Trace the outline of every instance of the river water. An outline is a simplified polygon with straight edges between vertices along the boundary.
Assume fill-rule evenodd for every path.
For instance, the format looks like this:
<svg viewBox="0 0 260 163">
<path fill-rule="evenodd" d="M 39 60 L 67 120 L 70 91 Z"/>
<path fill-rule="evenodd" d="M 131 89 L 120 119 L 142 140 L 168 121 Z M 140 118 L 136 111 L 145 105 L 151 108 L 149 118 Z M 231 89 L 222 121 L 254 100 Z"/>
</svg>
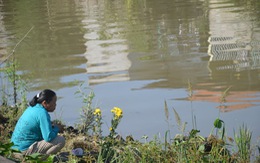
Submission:
<svg viewBox="0 0 260 163">
<path fill-rule="evenodd" d="M 256 0 L 124 0 L 30 0 L 24 1 L 10 0 L 0 0 L 0 55 L 2 62 L 15 49 L 14 56 L 19 66 L 17 71 L 25 79 L 29 79 L 28 100 L 42 89 L 47 88 L 54 89 L 59 97 L 56 112 L 51 117 L 61 119 L 69 125 L 73 125 L 79 122 L 80 114 L 80 109 L 84 104 L 81 97 L 74 93 L 80 89 L 88 94 L 91 88 L 95 94 L 92 106 L 101 108 L 104 122 L 103 131 L 107 134 L 112 116 L 110 110 L 115 106 L 123 108 L 124 116 L 118 128 L 118 133 L 124 136 L 132 134 L 137 140 L 146 135 L 152 138 L 155 134 L 163 137 L 166 131 L 170 129 L 172 134 L 180 133 L 173 111 L 173 107 L 180 117 L 183 124 L 187 122 L 185 134 L 194 127 L 200 130 L 203 136 L 208 136 L 212 130 L 214 120 L 218 117 L 224 121 L 228 136 L 233 137 L 233 130 L 237 130 L 241 125 L 246 124 L 253 133 L 254 142 L 260 134 L 259 124 L 260 119 L 260 1 Z M 169 110 L 168 120 L 165 112 L 165 101 Z M 7 83 L 1 80 L 1 88 L 5 89 Z M 190 98 L 189 84 L 191 84 L 192 98 Z M 83 82 L 82 88 L 78 82 Z M 21 40 L 16 49 L 15 45 Z M 220 99 L 225 95 L 224 101 Z"/>
</svg>

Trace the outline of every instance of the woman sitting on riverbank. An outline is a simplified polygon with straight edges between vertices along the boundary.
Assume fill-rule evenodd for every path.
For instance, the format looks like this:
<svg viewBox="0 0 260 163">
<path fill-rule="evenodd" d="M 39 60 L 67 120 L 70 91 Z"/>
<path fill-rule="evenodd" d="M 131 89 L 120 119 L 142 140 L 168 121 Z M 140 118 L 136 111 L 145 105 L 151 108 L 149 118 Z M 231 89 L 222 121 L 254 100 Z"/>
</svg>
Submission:
<svg viewBox="0 0 260 163">
<path fill-rule="evenodd" d="M 63 148 L 65 144 L 65 138 L 58 135 L 58 132 L 62 132 L 65 128 L 61 125 L 57 124 L 51 124 L 50 116 L 48 112 L 52 112 L 55 110 L 56 106 L 57 97 L 55 92 L 48 89 L 46 89 L 34 96 L 30 102 L 30 106 L 27 108 L 19 119 L 14 130 L 11 140 L 14 144 L 13 149 L 17 149 L 21 151 L 24 155 L 29 155 L 33 153 L 50 154 L 55 154 Z"/>
</svg>

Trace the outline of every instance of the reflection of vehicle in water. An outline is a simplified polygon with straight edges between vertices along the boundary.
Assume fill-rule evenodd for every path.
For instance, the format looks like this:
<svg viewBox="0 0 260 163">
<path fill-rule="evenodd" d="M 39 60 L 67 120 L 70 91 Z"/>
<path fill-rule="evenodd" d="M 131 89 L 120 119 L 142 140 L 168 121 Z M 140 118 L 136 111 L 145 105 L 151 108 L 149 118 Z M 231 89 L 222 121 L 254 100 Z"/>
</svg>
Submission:
<svg viewBox="0 0 260 163">
<path fill-rule="evenodd" d="M 210 57 L 209 63 L 209 67 L 212 77 L 216 79 L 221 77 L 225 80 L 238 80 L 243 78 L 243 80 L 247 80 L 247 82 L 253 82 L 253 83 L 258 81 L 258 77 L 254 75 L 253 71 L 260 69 L 260 45 L 259 34 L 253 27 L 254 22 L 249 19 L 245 19 L 245 13 L 235 12 L 231 12 L 232 10 L 236 10 L 236 8 L 230 9 L 231 8 L 212 6 L 213 8 L 216 7 L 216 9 L 211 9 L 209 14 L 210 26 L 210 30 L 211 36 L 209 39 L 209 44 L 208 53 Z M 237 83 L 240 84 L 239 80 Z M 235 82 L 231 84 L 235 84 Z"/>
<path fill-rule="evenodd" d="M 253 18 L 248 18 L 245 12 L 235 12 L 236 10 L 241 8 L 237 7 L 229 8 L 231 7 L 222 6 L 218 4 L 213 4 L 209 7 L 213 8 L 209 12 L 209 28 L 211 35 L 209 38 L 209 44 L 208 53 L 210 57 L 209 64 L 209 68 L 212 73 L 217 74 L 224 70 L 228 73 L 236 74 L 235 76 L 239 77 L 239 74 L 245 71 L 249 71 L 257 69 L 260 69 L 260 42 L 259 37 L 260 33 L 254 29 L 254 23 Z"/>
<path fill-rule="evenodd" d="M 210 55 L 210 64 L 214 62 L 221 62 L 224 64 L 216 65 L 215 69 L 218 70 L 226 70 L 230 69 L 234 70 L 238 72 L 245 70 L 250 70 L 259 69 L 260 67 L 260 47 L 253 47 L 258 44 L 260 45 L 260 42 L 255 41 L 251 41 L 251 43 L 239 43 L 238 41 L 234 41 L 235 39 L 231 37 L 213 37 L 209 39 L 210 46 L 209 44 L 208 54 Z M 211 67 L 214 69 L 212 66 Z"/>
<path fill-rule="evenodd" d="M 209 46 L 208 53 L 210 56 L 209 64 L 209 68 L 212 78 L 218 82 L 225 81 L 229 82 L 229 84 L 234 85 L 240 90 L 247 90 L 248 88 L 245 82 L 250 83 L 251 90 L 253 88 L 253 90 L 259 90 L 259 84 L 258 80 L 257 72 L 260 68 L 260 48 L 256 51 L 257 46 L 255 47 L 248 43 L 239 44 L 234 38 L 230 37 L 214 37 L 209 39 Z M 250 41 L 253 42 L 255 41 Z"/>
</svg>

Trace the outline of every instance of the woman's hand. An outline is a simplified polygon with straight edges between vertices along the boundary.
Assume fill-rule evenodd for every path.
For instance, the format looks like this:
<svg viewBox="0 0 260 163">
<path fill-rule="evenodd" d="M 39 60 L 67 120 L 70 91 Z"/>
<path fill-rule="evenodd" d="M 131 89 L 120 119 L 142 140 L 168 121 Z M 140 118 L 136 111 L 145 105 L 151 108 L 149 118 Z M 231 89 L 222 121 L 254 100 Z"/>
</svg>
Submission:
<svg viewBox="0 0 260 163">
<path fill-rule="evenodd" d="M 56 125 L 59 129 L 59 133 L 60 133 L 64 132 L 65 128 L 65 125 L 61 124 L 54 124 L 55 127 Z"/>
<path fill-rule="evenodd" d="M 54 126 L 58 127 L 59 129 L 59 133 L 65 132 L 64 131 L 66 126 L 64 125 L 60 122 L 53 121 L 52 124 Z"/>
</svg>

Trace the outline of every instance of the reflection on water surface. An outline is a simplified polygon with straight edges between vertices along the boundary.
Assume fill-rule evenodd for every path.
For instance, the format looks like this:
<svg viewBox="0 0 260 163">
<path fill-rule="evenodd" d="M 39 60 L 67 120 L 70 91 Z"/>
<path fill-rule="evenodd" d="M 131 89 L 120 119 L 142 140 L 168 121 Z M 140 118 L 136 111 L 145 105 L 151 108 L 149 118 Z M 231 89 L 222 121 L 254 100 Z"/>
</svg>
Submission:
<svg viewBox="0 0 260 163">
<path fill-rule="evenodd" d="M 60 97 L 58 106 L 62 109 L 57 113 L 62 115 L 63 119 L 69 123 L 75 123 L 79 116 L 79 109 L 82 105 L 82 101 L 76 99 L 74 93 L 78 88 L 74 81 L 83 81 L 95 91 L 97 101 L 97 105 L 104 109 L 104 120 L 109 122 L 110 115 L 109 111 L 114 105 L 122 108 L 125 114 L 119 130 L 124 134 L 131 133 L 138 136 L 145 134 L 163 133 L 167 128 L 163 111 L 164 99 L 182 115 L 184 121 L 191 123 L 191 109 L 196 109 L 196 115 L 198 119 L 198 127 L 206 130 L 211 129 L 213 120 L 220 115 L 229 124 L 231 129 L 244 122 L 251 126 L 258 136 L 259 132 L 256 125 L 259 121 L 255 115 L 259 114 L 260 94 L 259 70 L 260 66 L 260 31 L 259 2 L 255 0 L 246 1 L 238 0 L 234 1 L 198 0 L 181 1 L 177 0 L 172 1 L 164 0 L 116 1 L 77 0 L 71 1 L 65 0 L 49 1 L 32 0 L 26 1 L 2 0 L 0 7 L 0 55 L 2 59 L 9 54 L 14 46 L 33 25 L 33 29 L 15 51 L 16 60 L 19 64 L 19 70 L 25 78 L 30 78 L 29 98 L 42 89 L 47 87 L 56 90 Z M 188 99 L 188 81 L 192 84 L 193 95 L 191 105 Z M 220 100 L 226 88 L 230 88 L 224 102 Z M 245 114 L 252 115 L 249 119 Z"/>
</svg>

